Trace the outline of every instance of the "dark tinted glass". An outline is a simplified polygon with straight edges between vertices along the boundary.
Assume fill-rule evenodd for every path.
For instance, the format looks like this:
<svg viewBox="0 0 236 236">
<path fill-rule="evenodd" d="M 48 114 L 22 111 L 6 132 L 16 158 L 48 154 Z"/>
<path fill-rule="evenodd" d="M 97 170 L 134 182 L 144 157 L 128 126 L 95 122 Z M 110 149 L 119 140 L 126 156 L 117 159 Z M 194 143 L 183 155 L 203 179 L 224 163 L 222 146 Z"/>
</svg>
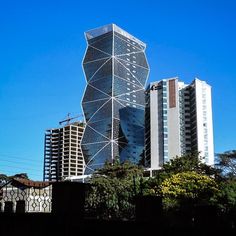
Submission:
<svg viewBox="0 0 236 236">
<path fill-rule="evenodd" d="M 89 45 L 109 55 L 112 55 L 112 48 L 113 36 L 112 32 L 111 34 L 109 33 L 107 37 L 99 38 L 98 36 L 96 40 L 95 38 L 93 42 L 90 41 Z"/>
<path fill-rule="evenodd" d="M 92 84 L 90 85 L 98 89 L 104 93 L 108 94 L 110 97 L 112 94 L 112 76 L 108 77 L 102 78 L 101 79 L 94 81 L 93 81 L 89 84 Z"/>
<path fill-rule="evenodd" d="M 85 92 L 83 100 L 83 104 L 85 102 L 92 101 L 100 99 L 108 99 L 109 97 L 109 96 L 95 88 L 89 85 L 88 85 Z"/>
<path fill-rule="evenodd" d="M 110 59 L 106 58 L 104 59 L 97 60 L 90 62 L 89 62 L 83 65 L 84 67 L 84 69 L 87 80 L 91 80 L 90 79 L 105 62 L 109 60 Z"/>
<path fill-rule="evenodd" d="M 105 58 L 109 57 L 110 56 L 92 47 L 88 47 L 83 63 L 91 62 L 92 61 Z"/>
<path fill-rule="evenodd" d="M 84 103 L 83 104 L 84 114 L 86 118 L 87 123 L 93 115 L 107 102 L 108 102 L 109 99 L 102 99 L 104 100 L 100 100 Z"/>
</svg>

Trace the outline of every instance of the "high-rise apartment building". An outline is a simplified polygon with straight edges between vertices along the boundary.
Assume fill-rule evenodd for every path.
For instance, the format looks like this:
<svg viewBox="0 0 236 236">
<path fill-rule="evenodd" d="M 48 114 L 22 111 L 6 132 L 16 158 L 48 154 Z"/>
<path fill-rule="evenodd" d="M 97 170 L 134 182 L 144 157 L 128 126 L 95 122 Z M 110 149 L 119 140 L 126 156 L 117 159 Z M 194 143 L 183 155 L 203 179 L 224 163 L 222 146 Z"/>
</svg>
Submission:
<svg viewBox="0 0 236 236">
<path fill-rule="evenodd" d="M 145 86 L 149 71 L 149 67 L 146 59 L 145 52 L 146 45 L 141 41 L 114 24 L 111 24 L 86 32 L 87 48 L 83 61 L 83 67 L 87 83 L 86 89 L 83 97 L 82 104 L 83 109 L 86 120 L 86 126 L 82 141 L 82 149 L 86 164 L 85 171 L 87 175 L 95 170 L 102 167 L 106 161 L 111 161 L 118 157 L 122 161 L 129 160 L 134 163 L 138 163 L 144 154 L 144 123 L 145 101 Z"/>
<path fill-rule="evenodd" d="M 194 80 L 191 84 L 187 85 L 177 79 L 179 78 L 172 78 L 170 79 L 166 79 L 156 82 L 152 82 L 149 86 L 146 92 L 146 115 L 145 156 L 146 164 L 152 169 L 159 169 L 163 164 L 176 156 L 180 156 L 187 153 L 200 152 L 200 156 L 204 158 L 202 161 L 210 165 L 214 164 L 213 126 L 212 119 L 211 88 L 205 81 L 197 79 Z"/>
<path fill-rule="evenodd" d="M 81 149 L 81 139 L 83 134 L 84 128 L 84 124 L 80 122 L 73 122 L 75 123 L 68 124 L 63 127 L 59 128 L 50 129 L 46 130 L 45 137 L 44 162 L 44 181 L 59 181 L 65 179 L 66 177 L 70 177 L 74 176 L 83 175 L 84 169 L 84 161 Z"/>
</svg>

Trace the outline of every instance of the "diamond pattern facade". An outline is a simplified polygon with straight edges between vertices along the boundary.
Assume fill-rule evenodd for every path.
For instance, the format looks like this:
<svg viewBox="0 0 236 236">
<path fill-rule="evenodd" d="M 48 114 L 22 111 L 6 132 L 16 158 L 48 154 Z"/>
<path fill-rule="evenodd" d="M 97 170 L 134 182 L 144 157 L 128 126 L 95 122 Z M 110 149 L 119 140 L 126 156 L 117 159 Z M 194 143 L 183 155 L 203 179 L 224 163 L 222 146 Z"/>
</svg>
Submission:
<svg viewBox="0 0 236 236">
<path fill-rule="evenodd" d="M 85 174 L 90 174 L 95 170 L 102 167 L 106 161 L 111 161 L 117 157 L 122 161 L 129 160 L 134 163 L 138 163 L 143 155 L 144 143 L 144 119 L 145 99 L 144 90 L 146 81 L 149 73 L 149 69 L 145 54 L 146 45 L 134 37 L 113 24 L 105 26 L 86 32 L 87 48 L 83 62 L 83 68 L 87 83 L 82 103 L 84 114 L 86 121 L 86 126 L 82 141 L 82 149 L 86 163 Z"/>
</svg>

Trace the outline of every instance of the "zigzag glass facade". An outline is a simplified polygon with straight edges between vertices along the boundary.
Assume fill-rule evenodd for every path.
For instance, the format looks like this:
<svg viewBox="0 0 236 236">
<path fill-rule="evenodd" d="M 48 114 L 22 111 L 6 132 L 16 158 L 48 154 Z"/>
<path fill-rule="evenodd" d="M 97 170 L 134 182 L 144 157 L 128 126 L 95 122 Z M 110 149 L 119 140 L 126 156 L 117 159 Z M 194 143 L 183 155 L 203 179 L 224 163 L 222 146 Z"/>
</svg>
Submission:
<svg viewBox="0 0 236 236">
<path fill-rule="evenodd" d="M 110 161 L 118 157 L 121 161 L 129 160 L 134 163 L 138 163 L 142 157 L 144 148 L 144 134 L 145 84 L 149 73 L 149 69 L 145 54 L 146 45 L 142 42 L 120 28 L 113 24 L 111 24 L 87 32 L 85 33 L 88 45 L 83 62 L 83 66 L 87 84 L 82 102 L 82 105 L 86 121 L 86 126 L 82 141 L 82 149 L 86 163 L 85 174 L 90 174 L 95 170 L 102 167 L 107 160 Z"/>
</svg>

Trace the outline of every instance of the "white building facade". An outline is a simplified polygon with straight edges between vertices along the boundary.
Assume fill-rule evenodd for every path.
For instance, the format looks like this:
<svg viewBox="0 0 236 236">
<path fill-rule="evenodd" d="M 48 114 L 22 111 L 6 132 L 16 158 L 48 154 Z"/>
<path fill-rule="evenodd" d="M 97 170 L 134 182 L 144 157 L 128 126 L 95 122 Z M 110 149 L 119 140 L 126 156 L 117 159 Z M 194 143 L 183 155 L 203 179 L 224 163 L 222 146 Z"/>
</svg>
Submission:
<svg viewBox="0 0 236 236">
<path fill-rule="evenodd" d="M 214 159 L 213 128 L 212 116 L 211 87 L 206 82 L 196 79 L 189 85 L 179 81 L 178 78 L 171 78 L 156 82 L 152 82 L 149 86 L 146 92 L 146 116 L 145 153 L 146 165 L 153 170 L 161 168 L 164 163 L 177 156 L 180 156 L 188 153 L 199 152 L 203 162 L 209 165 L 214 165 Z"/>
</svg>

